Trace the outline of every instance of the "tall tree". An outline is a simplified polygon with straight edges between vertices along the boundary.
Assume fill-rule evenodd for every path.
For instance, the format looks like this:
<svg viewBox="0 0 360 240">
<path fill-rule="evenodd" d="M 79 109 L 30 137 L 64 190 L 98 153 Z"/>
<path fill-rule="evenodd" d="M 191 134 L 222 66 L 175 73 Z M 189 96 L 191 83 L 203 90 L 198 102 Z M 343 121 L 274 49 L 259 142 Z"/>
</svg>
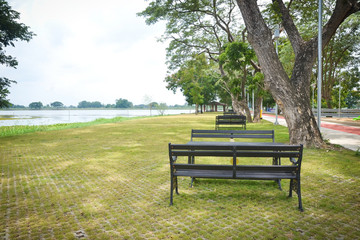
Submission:
<svg viewBox="0 0 360 240">
<path fill-rule="evenodd" d="M 248 39 L 255 51 L 265 77 L 265 85 L 270 91 L 283 112 L 289 129 L 290 143 L 301 143 L 307 146 L 311 146 L 322 147 L 324 143 L 312 112 L 309 100 L 310 98 L 310 81 L 313 67 L 317 54 L 317 36 L 314 36 L 308 40 L 304 39 L 296 26 L 290 11 L 292 1 L 286 6 L 282 0 L 272 0 L 276 6 L 283 26 L 290 40 L 295 56 L 295 60 L 292 72 L 291 77 L 288 76 L 277 55 L 274 47 L 271 30 L 266 23 L 260 11 L 256 1 L 250 0 L 236 0 L 242 14 L 248 33 Z M 337 0 L 331 16 L 325 25 L 322 33 L 323 47 L 327 45 L 341 23 L 352 14 L 359 11 L 360 7 L 359 2 L 355 0 Z"/>
<path fill-rule="evenodd" d="M 0 0 L 0 64 L 10 67 L 16 68 L 18 64 L 17 60 L 12 56 L 6 54 L 5 48 L 9 46 L 15 47 L 15 42 L 19 40 L 25 41 L 29 41 L 34 35 L 29 29 L 29 27 L 23 24 L 18 22 L 20 15 L 17 11 L 12 10 L 8 3 L 4 0 Z M 0 77 L 0 108 L 7 107 L 10 105 L 9 100 L 5 98 L 10 93 L 8 89 L 12 83 L 17 83 L 13 80 L 10 80 L 4 77 Z"/>
</svg>

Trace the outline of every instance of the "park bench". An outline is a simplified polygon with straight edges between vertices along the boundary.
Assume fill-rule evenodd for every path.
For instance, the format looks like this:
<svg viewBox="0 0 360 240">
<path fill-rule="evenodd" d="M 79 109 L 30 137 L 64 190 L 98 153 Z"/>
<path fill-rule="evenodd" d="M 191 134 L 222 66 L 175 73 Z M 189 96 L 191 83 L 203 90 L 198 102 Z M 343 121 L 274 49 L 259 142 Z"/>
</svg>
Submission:
<svg viewBox="0 0 360 240">
<path fill-rule="evenodd" d="M 230 127 L 235 127 L 239 128 L 240 127 L 245 130 L 246 130 L 246 116 L 240 115 L 218 115 L 217 117 L 216 115 L 215 129 L 218 130 L 220 129 L 220 126 L 226 125 L 227 127 L 232 126 Z"/>
<path fill-rule="evenodd" d="M 174 190 L 178 195 L 178 177 L 212 178 L 217 179 L 239 179 L 262 180 L 267 180 L 290 179 L 289 197 L 291 197 L 293 190 L 298 194 L 298 204 L 299 210 L 303 211 L 301 198 L 300 183 L 300 172 L 302 157 L 303 145 L 288 145 L 272 143 L 249 143 L 227 142 L 189 142 L 186 144 L 173 144 L 169 143 L 170 174 L 170 205 L 173 205 L 173 194 Z M 238 164 L 237 158 L 289 158 L 291 165 L 248 165 Z M 197 164 L 194 160 L 195 157 L 219 157 L 232 158 L 232 164 Z M 187 162 L 179 162 L 179 157 L 183 157 L 187 158 Z"/>
<path fill-rule="evenodd" d="M 228 112 L 223 112 L 223 115 L 237 115 L 237 113 L 233 111 L 226 111 Z"/>
<path fill-rule="evenodd" d="M 208 138 L 217 139 L 223 138 L 226 139 L 233 139 L 231 140 L 238 139 L 271 139 L 273 143 L 274 141 L 275 143 L 274 134 L 274 130 L 198 130 L 192 129 L 191 134 L 191 141 L 194 141 L 196 139 L 210 139 Z"/>
</svg>

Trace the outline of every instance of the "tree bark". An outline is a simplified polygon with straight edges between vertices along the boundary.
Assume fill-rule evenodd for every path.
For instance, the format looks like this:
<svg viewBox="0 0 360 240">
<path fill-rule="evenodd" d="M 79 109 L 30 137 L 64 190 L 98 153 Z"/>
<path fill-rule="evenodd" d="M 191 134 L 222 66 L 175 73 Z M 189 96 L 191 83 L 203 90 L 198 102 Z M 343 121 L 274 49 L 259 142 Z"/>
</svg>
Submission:
<svg viewBox="0 0 360 240">
<path fill-rule="evenodd" d="M 253 122 L 257 123 L 261 121 L 260 115 L 261 109 L 262 97 L 257 97 L 256 99 L 255 97 L 254 110 Z"/>
<path fill-rule="evenodd" d="M 272 40 L 272 35 L 263 18 L 257 5 L 257 1 L 249 0 L 236 0 L 240 9 L 248 31 L 248 39 L 255 51 L 260 65 L 265 76 L 265 87 L 270 91 L 283 113 L 288 126 L 290 139 L 290 144 L 303 144 L 308 147 L 323 147 L 324 143 L 310 106 L 310 80 L 313 66 L 316 58 L 317 48 L 317 37 L 305 42 L 301 37 L 294 23 L 288 10 L 282 0 L 272 0 L 278 3 L 282 19 L 282 23 L 287 33 L 295 53 L 295 62 L 291 78 L 289 79 L 276 53 Z M 338 27 L 350 14 L 359 11 L 360 7 L 356 0 L 337 0 L 335 9 L 329 21 L 323 29 L 323 46 L 328 43 Z"/>
</svg>

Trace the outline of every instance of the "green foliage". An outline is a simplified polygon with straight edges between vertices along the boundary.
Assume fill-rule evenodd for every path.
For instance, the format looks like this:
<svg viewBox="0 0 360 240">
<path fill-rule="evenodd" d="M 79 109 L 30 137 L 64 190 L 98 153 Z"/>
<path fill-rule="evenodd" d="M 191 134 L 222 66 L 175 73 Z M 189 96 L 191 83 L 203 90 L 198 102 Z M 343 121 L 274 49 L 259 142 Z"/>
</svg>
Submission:
<svg viewBox="0 0 360 240">
<path fill-rule="evenodd" d="M 44 105 L 40 102 L 33 102 L 29 104 L 29 108 L 32 109 L 41 109 L 43 106 Z"/>
<path fill-rule="evenodd" d="M 244 42 L 230 42 L 232 43 L 227 43 L 225 46 L 225 51 L 220 55 L 219 59 L 219 63 L 223 65 L 225 69 L 232 71 L 239 71 L 241 67 L 251 64 L 249 62 L 255 58 L 255 54 L 254 50 L 250 48 L 249 44 L 248 44 Z"/>
<path fill-rule="evenodd" d="M 125 99 L 119 98 L 121 99 L 117 99 L 116 102 L 115 107 L 118 108 L 129 108 L 133 107 L 133 103 L 128 101 L 129 100 Z"/>
<path fill-rule="evenodd" d="M 10 67 L 16 68 L 18 64 L 17 60 L 13 57 L 11 55 L 7 55 L 4 48 L 9 47 L 7 46 L 15 47 L 15 42 L 19 40 L 25 41 L 29 41 L 35 34 L 29 31 L 29 27 L 16 21 L 20 19 L 20 14 L 12 9 L 5 0 L 0 0 L 0 64 Z M 11 83 L 17 83 L 14 81 L 6 78 L 0 77 L 0 108 L 9 107 L 10 104 L 6 97 L 9 93 L 8 89 Z"/>
<path fill-rule="evenodd" d="M 0 39 L 0 63 L 10 67 L 16 67 L 18 63 L 16 59 L 9 55 L 6 55 L 4 48 L 10 46 L 15 47 L 15 42 L 19 40 L 26 41 L 30 41 L 35 34 L 29 31 L 29 27 L 17 22 L 20 18 L 20 14 L 16 11 L 12 10 L 11 8 L 5 0 L 0 0 L 0 32 L 1 30 Z"/>
<path fill-rule="evenodd" d="M 8 78 L 0 78 L 0 109 L 2 108 L 6 108 L 11 106 L 11 104 L 7 98 L 6 100 L 7 95 L 10 93 L 8 89 L 10 87 L 11 83 L 16 83 L 15 81 L 7 79 Z"/>
<path fill-rule="evenodd" d="M 223 53 L 219 56 L 219 64 L 222 65 L 226 73 L 226 76 L 223 76 L 222 79 L 226 84 L 225 84 L 228 88 L 228 90 L 235 94 L 240 94 L 245 92 L 244 89 L 249 79 L 251 82 L 252 76 L 250 72 L 251 66 L 251 60 L 255 60 L 256 56 L 254 50 L 250 47 L 248 43 L 242 42 L 233 42 L 225 45 L 225 49 Z"/>
<path fill-rule="evenodd" d="M 179 71 L 171 75 L 166 77 L 165 81 L 167 84 L 167 88 L 175 92 L 179 88 L 183 93 L 186 98 L 186 101 L 190 104 L 197 104 L 201 105 L 205 103 L 206 104 L 216 99 L 216 92 L 217 92 L 215 83 L 216 83 L 218 75 L 214 74 L 213 65 L 207 61 L 205 55 L 203 54 L 201 55 L 194 55 L 192 59 L 185 62 L 182 66 Z"/>
<path fill-rule="evenodd" d="M 332 108 L 338 106 L 338 91 L 333 87 L 341 83 L 342 90 L 341 91 L 342 96 L 341 101 L 344 108 L 345 106 L 345 98 L 360 80 L 359 67 L 360 62 L 358 56 L 360 53 L 360 14 L 356 14 L 348 17 L 341 25 L 329 43 L 324 49 L 323 54 L 323 69 L 325 70 L 323 75 L 322 84 L 324 88 L 323 92 L 323 97 L 327 103 L 327 108 Z"/>
<path fill-rule="evenodd" d="M 345 99 L 346 103 L 346 104 L 348 107 L 349 108 L 353 108 L 360 107 L 360 92 L 358 91 L 353 91 L 349 92 L 349 93 Z"/>
</svg>

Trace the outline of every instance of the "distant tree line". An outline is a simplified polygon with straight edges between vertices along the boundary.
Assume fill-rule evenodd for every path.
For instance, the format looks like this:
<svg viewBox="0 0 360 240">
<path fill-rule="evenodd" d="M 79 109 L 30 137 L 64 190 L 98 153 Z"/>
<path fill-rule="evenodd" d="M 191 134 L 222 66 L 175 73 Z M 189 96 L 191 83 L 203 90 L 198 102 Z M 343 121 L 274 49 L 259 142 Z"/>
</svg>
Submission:
<svg viewBox="0 0 360 240">
<path fill-rule="evenodd" d="M 175 108 L 181 108 L 189 106 L 187 105 L 178 105 L 178 104 L 171 106 L 167 106 L 167 104 L 163 103 L 151 102 L 147 104 L 143 104 L 135 105 L 131 102 L 126 99 L 119 98 L 115 102 L 115 104 L 103 104 L 98 101 L 89 102 L 91 101 L 83 101 L 79 102 L 77 106 L 65 106 L 62 102 L 58 101 L 53 102 L 47 105 L 43 105 L 43 103 L 39 101 L 40 102 L 34 102 L 30 103 L 27 107 L 23 105 L 10 105 L 11 108 L 18 109 L 24 109 L 28 108 L 30 109 L 39 110 L 44 108 L 49 109 L 53 109 L 76 108 L 82 109 L 95 108 L 118 108 L 125 109 L 129 108 L 144 109 L 154 109 L 161 110 L 162 114 L 168 107 Z"/>
</svg>

